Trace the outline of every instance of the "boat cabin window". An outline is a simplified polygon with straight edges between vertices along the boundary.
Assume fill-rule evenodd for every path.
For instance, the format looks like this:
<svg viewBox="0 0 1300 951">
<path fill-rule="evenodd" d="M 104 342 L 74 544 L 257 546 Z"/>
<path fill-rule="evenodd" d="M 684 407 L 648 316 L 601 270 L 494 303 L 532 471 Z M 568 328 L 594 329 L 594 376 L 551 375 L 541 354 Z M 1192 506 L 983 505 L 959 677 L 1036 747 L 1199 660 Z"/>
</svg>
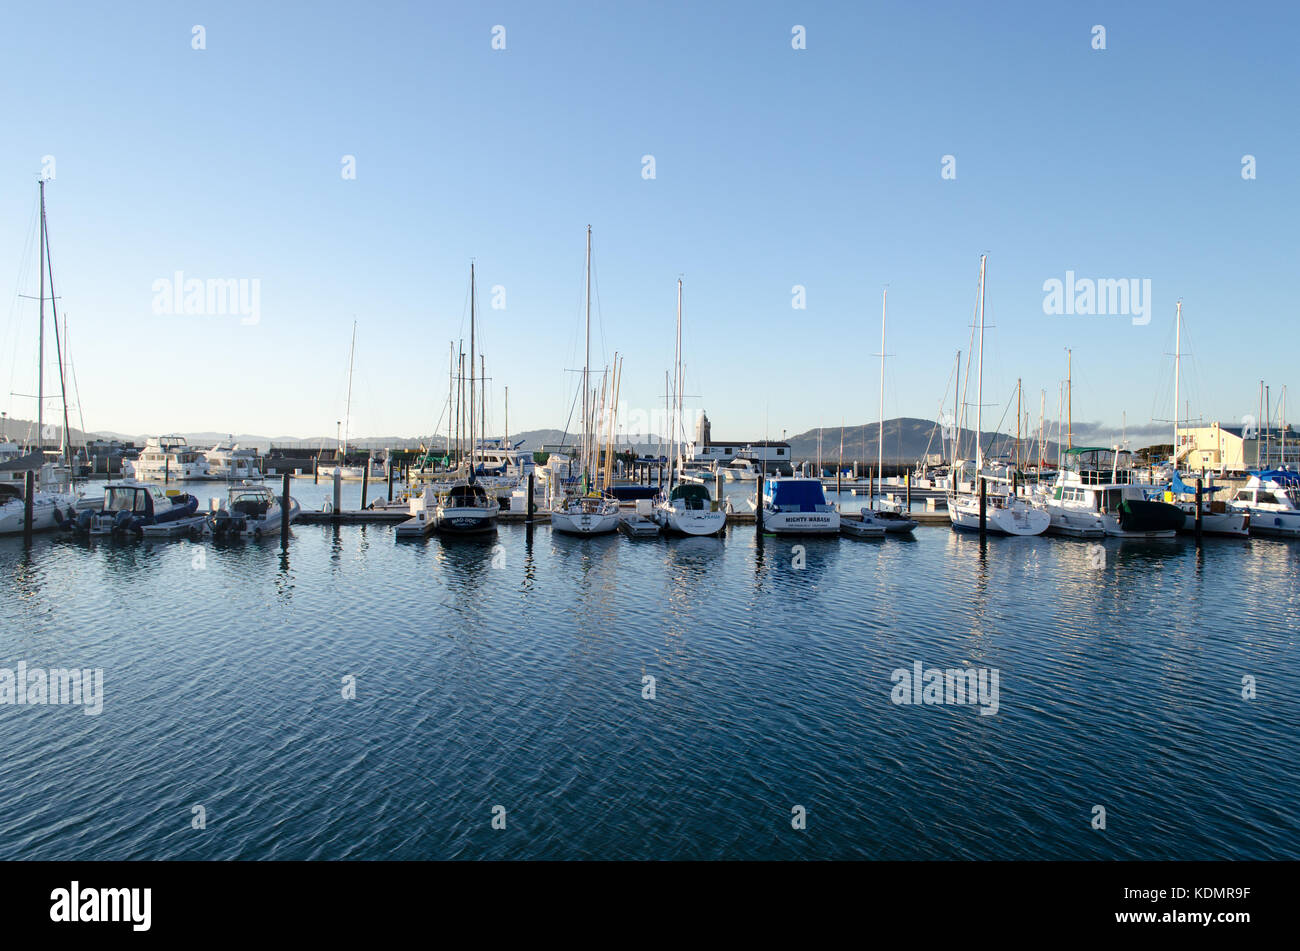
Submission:
<svg viewBox="0 0 1300 951">
<path fill-rule="evenodd" d="M 131 488 L 106 488 L 103 512 L 130 512 L 135 508 L 136 496 L 142 494 Z"/>
</svg>

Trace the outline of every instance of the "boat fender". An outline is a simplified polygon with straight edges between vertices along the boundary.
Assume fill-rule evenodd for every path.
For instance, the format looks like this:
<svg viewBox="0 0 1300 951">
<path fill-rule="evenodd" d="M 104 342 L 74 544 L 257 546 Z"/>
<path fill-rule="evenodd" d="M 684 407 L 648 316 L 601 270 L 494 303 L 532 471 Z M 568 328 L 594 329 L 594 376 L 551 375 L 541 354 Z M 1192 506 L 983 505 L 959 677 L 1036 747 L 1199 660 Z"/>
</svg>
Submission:
<svg viewBox="0 0 1300 951">
<path fill-rule="evenodd" d="M 322 505 L 321 509 L 322 513 L 327 514 L 333 514 L 333 506 L 332 501 L 326 500 Z"/>
<path fill-rule="evenodd" d="M 53 511 L 53 515 L 56 525 L 61 528 L 64 526 L 64 515 L 56 505 Z"/>
</svg>

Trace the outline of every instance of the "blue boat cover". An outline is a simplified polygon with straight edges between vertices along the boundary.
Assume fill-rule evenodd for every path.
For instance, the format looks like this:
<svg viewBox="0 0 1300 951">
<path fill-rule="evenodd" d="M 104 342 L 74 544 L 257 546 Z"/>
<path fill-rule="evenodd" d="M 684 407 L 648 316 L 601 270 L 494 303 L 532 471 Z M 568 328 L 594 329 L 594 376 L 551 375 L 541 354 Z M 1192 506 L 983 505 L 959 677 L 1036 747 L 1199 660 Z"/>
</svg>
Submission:
<svg viewBox="0 0 1300 951">
<path fill-rule="evenodd" d="M 772 505 L 782 511 L 815 512 L 818 506 L 825 505 L 825 497 L 820 482 L 812 479 L 799 479 L 801 480 L 779 481 L 772 483 Z"/>
<path fill-rule="evenodd" d="M 1275 469 L 1256 473 L 1261 483 L 1272 481 L 1282 486 L 1300 486 L 1300 474 L 1293 470 L 1285 469 Z"/>
</svg>

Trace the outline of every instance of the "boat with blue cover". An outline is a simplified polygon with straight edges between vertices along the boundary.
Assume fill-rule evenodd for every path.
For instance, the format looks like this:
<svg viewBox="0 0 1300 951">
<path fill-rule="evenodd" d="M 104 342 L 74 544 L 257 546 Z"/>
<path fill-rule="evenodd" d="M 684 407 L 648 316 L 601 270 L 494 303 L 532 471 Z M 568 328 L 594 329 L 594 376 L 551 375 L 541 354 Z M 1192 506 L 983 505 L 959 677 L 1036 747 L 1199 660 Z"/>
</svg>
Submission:
<svg viewBox="0 0 1300 951">
<path fill-rule="evenodd" d="M 767 481 L 761 502 L 755 500 L 755 504 L 761 504 L 764 530 L 777 534 L 839 534 L 841 520 L 840 515 L 834 506 L 827 503 L 821 481 L 815 478 L 780 477 Z"/>
</svg>

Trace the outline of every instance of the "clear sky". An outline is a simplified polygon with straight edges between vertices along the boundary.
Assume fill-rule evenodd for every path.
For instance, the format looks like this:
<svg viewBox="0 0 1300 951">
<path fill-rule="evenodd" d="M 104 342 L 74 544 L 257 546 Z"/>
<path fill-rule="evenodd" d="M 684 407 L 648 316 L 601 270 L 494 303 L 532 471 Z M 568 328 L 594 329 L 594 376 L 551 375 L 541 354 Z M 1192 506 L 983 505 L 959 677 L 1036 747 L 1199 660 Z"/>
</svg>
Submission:
<svg viewBox="0 0 1300 951">
<path fill-rule="evenodd" d="M 358 322 L 351 432 L 368 436 L 430 433 L 446 400 L 448 341 L 466 335 L 469 259 L 475 258 L 495 431 L 509 385 L 511 431 L 565 425 L 581 364 L 584 229 L 593 225 L 597 298 L 593 363 L 626 354 L 622 397 L 631 408 L 658 408 L 672 355 L 676 277 L 685 279 L 686 388 L 721 437 L 754 438 L 876 418 L 881 287 L 890 285 L 886 415 L 938 416 L 958 349 L 968 349 L 980 254 L 989 253 L 984 428 L 994 429 L 1020 377 L 1036 424 L 1040 389 L 1053 419 L 1068 346 L 1074 350 L 1074 418 L 1132 431 L 1171 416 L 1174 301 L 1185 301 L 1183 396 L 1193 417 L 1236 419 L 1255 411 L 1261 378 L 1276 397 L 1295 375 L 1293 279 L 1300 261 L 1297 7 L 1283 3 L 530 3 L 9 3 L 0 11 L 0 236 L 0 409 L 32 417 L 36 356 L 33 252 L 37 180 L 53 156 L 48 212 L 55 276 L 87 428 L 137 432 L 208 430 L 306 436 L 333 434 L 344 407 L 351 322 Z M 1150 280 L 1150 323 L 1122 316 L 1045 315 L 1044 281 L 1076 278 Z M 157 313 L 155 281 L 184 278 L 258 281 L 259 317 Z M 796 284 L 806 289 L 806 310 L 791 307 Z M 805 27 L 806 49 L 792 49 L 795 25 Z M 493 286 L 504 287 L 505 308 L 493 309 Z"/>
</svg>

